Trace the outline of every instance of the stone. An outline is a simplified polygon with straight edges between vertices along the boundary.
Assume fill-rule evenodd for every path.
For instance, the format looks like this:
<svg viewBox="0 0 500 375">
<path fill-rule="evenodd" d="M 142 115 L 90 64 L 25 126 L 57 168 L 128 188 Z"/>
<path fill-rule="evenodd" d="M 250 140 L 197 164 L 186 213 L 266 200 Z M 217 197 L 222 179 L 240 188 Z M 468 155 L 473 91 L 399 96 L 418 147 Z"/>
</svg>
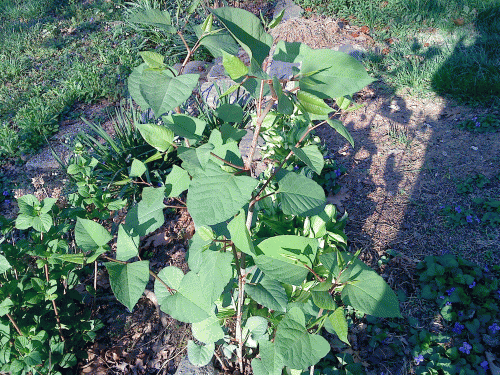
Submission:
<svg viewBox="0 0 500 375">
<path fill-rule="evenodd" d="M 297 18 L 301 16 L 304 11 L 302 8 L 294 3 L 293 0 L 278 0 L 275 6 L 273 13 L 273 18 L 275 18 L 279 15 L 282 10 L 284 10 L 284 14 L 282 20 L 283 21 L 293 18 Z"/>
<path fill-rule="evenodd" d="M 290 63 L 274 60 L 273 60 L 270 65 L 268 69 L 268 73 L 271 77 L 275 76 L 279 79 L 290 79 L 294 75 L 293 71 L 293 67 L 297 67 L 298 68 L 300 67 L 300 63 Z"/>
<path fill-rule="evenodd" d="M 338 47 L 338 51 L 346 53 L 350 55 L 359 61 L 362 61 L 365 56 L 365 52 L 361 50 L 356 48 L 349 44 L 343 44 Z"/>
<path fill-rule="evenodd" d="M 181 361 L 174 375 L 217 375 L 218 373 L 211 362 L 208 365 L 200 367 L 192 365 L 188 359 L 186 355 Z"/>
</svg>

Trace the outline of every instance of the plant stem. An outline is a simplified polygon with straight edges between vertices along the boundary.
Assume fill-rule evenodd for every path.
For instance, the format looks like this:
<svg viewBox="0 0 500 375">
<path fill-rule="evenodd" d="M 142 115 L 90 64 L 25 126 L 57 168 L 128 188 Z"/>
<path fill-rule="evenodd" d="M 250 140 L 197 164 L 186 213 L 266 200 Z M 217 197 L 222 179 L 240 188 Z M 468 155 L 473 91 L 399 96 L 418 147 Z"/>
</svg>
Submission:
<svg viewBox="0 0 500 375">
<path fill-rule="evenodd" d="M 237 316 L 235 337 L 238 343 L 237 352 L 237 359 L 241 373 L 244 374 L 243 361 L 243 351 L 242 328 L 242 310 L 244 299 L 244 292 L 246 279 L 245 268 L 244 270 L 245 260 L 245 255 L 246 254 L 242 253 L 240 261 L 240 265 L 238 281 L 238 295 L 237 312 Z"/>
<path fill-rule="evenodd" d="M 55 300 L 53 300 L 51 301 L 54 309 L 54 311 L 58 325 L 59 334 L 62 341 L 65 342 L 65 339 L 62 332 L 62 328 L 59 315 L 58 312 Z M 49 275 L 48 265 L 46 264 L 44 266 L 46 280 L 48 284 L 50 280 Z"/>
<path fill-rule="evenodd" d="M 247 170 L 246 167 L 244 167 L 238 166 L 220 157 L 212 152 L 210 152 L 211 156 L 213 156 L 224 163 L 232 167 L 240 170 L 245 171 Z"/>
<path fill-rule="evenodd" d="M 23 336 L 23 335 L 16 323 L 13 319 L 11 315 L 8 313 L 6 314 L 9 319 L 19 335 L 22 336 Z"/>
</svg>

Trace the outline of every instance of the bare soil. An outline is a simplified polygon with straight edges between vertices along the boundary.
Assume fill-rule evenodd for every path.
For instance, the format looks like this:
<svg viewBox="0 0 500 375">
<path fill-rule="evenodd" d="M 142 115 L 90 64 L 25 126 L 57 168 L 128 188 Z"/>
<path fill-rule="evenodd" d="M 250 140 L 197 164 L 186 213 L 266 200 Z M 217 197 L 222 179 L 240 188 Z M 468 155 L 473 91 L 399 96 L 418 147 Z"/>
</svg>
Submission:
<svg viewBox="0 0 500 375">
<path fill-rule="evenodd" d="M 500 138 L 498 133 L 477 134 L 458 129 L 457 122 L 488 113 L 500 114 L 497 109 L 467 107 L 439 97 L 417 98 L 402 93 L 393 94 L 383 82 L 377 82 L 356 95 L 356 102 L 364 105 L 360 110 L 342 115 L 343 120 L 355 140 L 354 149 L 330 128 L 320 128 L 318 133 L 325 142 L 333 157 L 347 168 L 347 173 L 340 179 L 341 191 L 328 199 L 349 213 L 350 219 L 346 229 L 352 250 L 362 249 L 362 259 L 379 270 L 395 289 L 402 289 L 410 299 L 402 307 L 403 314 L 409 316 L 429 313 L 415 298 L 418 282 L 414 266 L 426 256 L 448 252 L 460 255 L 479 264 L 498 264 L 500 255 L 500 229 L 482 226 L 450 227 L 439 213 L 439 206 L 449 204 L 467 207 L 476 195 L 500 198 L 500 180 L 494 178 L 499 174 L 500 156 Z M 79 365 L 78 374 L 172 374 L 185 352 L 185 346 L 191 335 L 188 325 L 168 319 L 165 325 L 161 322 L 154 303 L 144 296 L 131 313 L 113 299 L 104 269 L 97 274 L 98 299 L 89 299 L 89 307 L 106 325 L 89 351 L 89 359 Z M 165 226 L 144 240 L 141 254 L 159 269 L 170 264 L 186 269 L 185 256 L 188 238 L 192 235 L 193 226 L 187 213 L 180 211 L 169 216 Z M 352 37 L 367 50 L 374 47 L 371 38 L 358 39 L 361 33 L 350 27 L 340 27 L 336 20 L 311 21 L 300 19 L 281 26 L 280 34 L 287 38 L 301 30 L 308 33 L 305 41 L 315 47 L 328 48 L 343 41 L 353 43 Z M 355 326 L 351 338 L 353 345 L 352 353 L 373 373 L 383 369 L 394 373 L 408 367 L 405 358 L 382 346 L 375 350 L 366 348 L 368 337 L 360 324 Z M 35 192 L 40 198 L 57 192 L 61 182 L 60 172 L 54 177 L 48 172 L 30 187 L 24 186 L 25 192 Z M 487 187 L 468 196 L 458 194 L 455 185 L 473 173 L 481 173 L 492 181 Z M 379 268 L 377 262 L 389 249 L 395 250 L 401 255 L 388 264 Z M 330 36 L 331 44 L 325 46 L 324 27 L 326 23 L 335 36 Z M 16 175 L 25 181 L 38 177 L 24 170 Z M 0 208 L 4 213 L 16 211 L 14 206 Z M 318 32 L 310 28 L 322 24 Z M 296 40 L 305 39 L 298 35 Z"/>
</svg>

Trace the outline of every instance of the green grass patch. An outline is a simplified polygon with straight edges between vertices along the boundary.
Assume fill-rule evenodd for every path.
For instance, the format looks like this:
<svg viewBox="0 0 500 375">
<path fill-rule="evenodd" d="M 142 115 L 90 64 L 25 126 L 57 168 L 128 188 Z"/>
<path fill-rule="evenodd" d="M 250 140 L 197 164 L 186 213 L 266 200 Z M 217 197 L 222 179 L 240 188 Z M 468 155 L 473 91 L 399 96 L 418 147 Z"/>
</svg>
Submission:
<svg viewBox="0 0 500 375">
<path fill-rule="evenodd" d="M 344 18 L 357 25 L 367 25 L 370 29 L 370 34 L 378 41 L 393 42 L 387 55 L 369 55 L 366 64 L 373 74 L 384 80 L 395 89 L 408 88 L 415 94 L 420 94 L 432 92 L 451 97 L 467 103 L 485 104 L 497 101 L 500 94 L 500 0 L 483 1 L 475 0 L 432 0 L 428 1 L 410 0 L 367 1 L 361 0 L 298 0 L 299 4 L 306 9 L 338 18 Z"/>
</svg>

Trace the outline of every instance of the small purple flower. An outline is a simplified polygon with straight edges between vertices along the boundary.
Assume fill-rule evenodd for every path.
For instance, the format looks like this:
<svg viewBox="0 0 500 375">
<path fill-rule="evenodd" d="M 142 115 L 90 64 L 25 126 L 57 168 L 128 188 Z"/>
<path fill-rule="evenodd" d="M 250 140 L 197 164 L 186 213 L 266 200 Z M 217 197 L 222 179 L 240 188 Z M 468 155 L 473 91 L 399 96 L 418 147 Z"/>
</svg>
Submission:
<svg viewBox="0 0 500 375">
<path fill-rule="evenodd" d="M 476 286 L 476 282 L 474 280 L 473 283 L 469 285 L 470 290 L 471 289 L 475 287 Z"/>
<path fill-rule="evenodd" d="M 451 306 L 453 304 L 449 301 L 447 301 L 446 304 L 447 306 Z"/>
<path fill-rule="evenodd" d="M 498 331 L 500 330 L 500 326 L 496 323 L 493 323 L 492 325 L 488 327 L 490 331 L 494 334 Z"/>
<path fill-rule="evenodd" d="M 299 168 L 299 166 L 295 166 L 294 169 L 294 171 L 297 171 Z"/>
<path fill-rule="evenodd" d="M 475 219 L 477 223 L 480 223 L 482 221 L 477 217 L 477 215 Z"/>
<path fill-rule="evenodd" d="M 160 182 L 158 182 L 157 185 L 158 187 L 162 187 L 162 183 Z"/>
<path fill-rule="evenodd" d="M 461 207 L 460 206 L 456 206 L 455 209 L 455 210 L 457 213 L 461 213 Z"/>
<path fill-rule="evenodd" d="M 468 223 L 472 223 L 473 221 L 473 219 L 472 215 L 467 215 L 466 218 L 466 220 Z"/>
<path fill-rule="evenodd" d="M 485 273 L 486 272 L 489 272 L 489 267 L 486 265 L 484 268 Z"/>
<path fill-rule="evenodd" d="M 488 368 L 488 363 L 486 360 L 482 362 L 481 361 L 480 365 L 485 371 L 488 370 L 489 366 Z"/>
<path fill-rule="evenodd" d="M 11 202 L 11 200 L 7 199 L 4 201 L 6 204 L 10 204 Z"/>
<path fill-rule="evenodd" d="M 456 289 L 457 288 L 453 287 L 446 291 L 446 292 L 448 295 L 449 296 L 453 295 L 452 294 Z"/>
<path fill-rule="evenodd" d="M 459 323 L 457 321 L 452 329 L 453 332 L 459 334 L 461 334 L 463 329 L 465 328 L 464 325 L 463 325 Z"/>
<path fill-rule="evenodd" d="M 445 299 L 445 296 L 439 296 L 440 299 Z"/>
<path fill-rule="evenodd" d="M 336 177 L 340 177 L 342 173 L 341 171 L 337 169 L 338 170 L 334 170 L 334 174 L 335 172 Z"/>
<path fill-rule="evenodd" d="M 462 311 L 460 311 L 459 313 L 458 311 L 458 316 L 460 316 L 460 317 L 464 315 Z"/>
<path fill-rule="evenodd" d="M 422 354 L 420 354 L 420 355 L 414 358 L 416 366 L 417 365 L 418 365 L 424 361 L 424 358 Z"/>
<path fill-rule="evenodd" d="M 481 123 L 480 122 L 476 120 L 475 123 L 475 127 L 480 127 L 481 125 Z"/>
<path fill-rule="evenodd" d="M 466 354 L 470 354 L 470 349 L 471 351 L 472 347 L 469 343 L 465 342 L 463 342 L 463 344 L 459 349 L 462 353 Z"/>
<path fill-rule="evenodd" d="M 94 21 L 93 17 L 91 17 L 90 22 L 93 22 Z"/>
<path fill-rule="evenodd" d="M 439 207 L 440 209 L 444 209 L 446 207 L 444 205 L 440 205 Z"/>
<path fill-rule="evenodd" d="M 3 191 L 2 195 L 5 196 L 9 196 L 9 192 L 7 191 Z"/>
</svg>

